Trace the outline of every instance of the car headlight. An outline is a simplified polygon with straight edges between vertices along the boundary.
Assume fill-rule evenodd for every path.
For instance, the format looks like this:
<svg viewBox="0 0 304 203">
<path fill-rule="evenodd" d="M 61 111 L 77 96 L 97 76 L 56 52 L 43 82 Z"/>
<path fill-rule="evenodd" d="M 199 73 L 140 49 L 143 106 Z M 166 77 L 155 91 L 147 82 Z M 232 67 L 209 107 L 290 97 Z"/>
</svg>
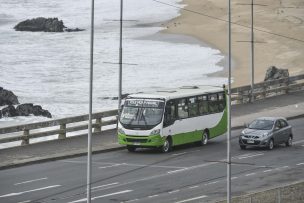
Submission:
<svg viewBox="0 0 304 203">
<path fill-rule="evenodd" d="M 266 137 L 272 134 L 270 132 L 266 132 L 264 133 L 263 133 L 262 137 Z"/>
<path fill-rule="evenodd" d="M 125 134 L 125 133 L 122 128 L 118 128 L 118 133 L 121 134 Z"/>
<path fill-rule="evenodd" d="M 154 130 L 149 134 L 152 135 L 159 135 L 160 133 L 160 129 L 156 129 Z"/>
</svg>

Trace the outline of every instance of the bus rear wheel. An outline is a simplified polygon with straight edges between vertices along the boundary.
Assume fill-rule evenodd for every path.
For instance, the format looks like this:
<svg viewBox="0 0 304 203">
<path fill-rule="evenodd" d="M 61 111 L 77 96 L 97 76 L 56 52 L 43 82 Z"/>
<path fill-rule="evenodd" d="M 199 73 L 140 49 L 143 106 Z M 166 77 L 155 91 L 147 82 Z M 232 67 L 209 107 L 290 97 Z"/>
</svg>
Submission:
<svg viewBox="0 0 304 203">
<path fill-rule="evenodd" d="M 205 129 L 203 133 L 202 132 L 202 137 L 200 143 L 201 147 L 203 145 L 206 145 L 207 144 L 209 139 L 209 135 L 207 131 Z"/>
<path fill-rule="evenodd" d="M 172 142 L 170 138 L 168 137 L 165 141 L 162 147 L 161 146 L 161 150 L 163 153 L 167 153 L 171 151 L 172 147 Z"/>
</svg>

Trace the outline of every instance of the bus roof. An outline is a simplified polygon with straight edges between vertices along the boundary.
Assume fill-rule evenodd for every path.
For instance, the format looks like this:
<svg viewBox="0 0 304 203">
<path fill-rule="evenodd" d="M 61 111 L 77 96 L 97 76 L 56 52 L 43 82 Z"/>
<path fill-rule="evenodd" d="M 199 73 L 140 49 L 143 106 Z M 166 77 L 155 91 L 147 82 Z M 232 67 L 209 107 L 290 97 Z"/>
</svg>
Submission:
<svg viewBox="0 0 304 203">
<path fill-rule="evenodd" d="M 175 88 L 165 89 L 154 91 L 142 93 L 130 94 L 127 98 L 144 98 L 163 99 L 167 100 L 171 99 L 187 97 L 192 96 L 205 94 L 219 92 L 224 91 L 224 87 L 214 86 L 209 86 L 205 85 L 203 86 L 183 86 L 179 88 Z"/>
</svg>

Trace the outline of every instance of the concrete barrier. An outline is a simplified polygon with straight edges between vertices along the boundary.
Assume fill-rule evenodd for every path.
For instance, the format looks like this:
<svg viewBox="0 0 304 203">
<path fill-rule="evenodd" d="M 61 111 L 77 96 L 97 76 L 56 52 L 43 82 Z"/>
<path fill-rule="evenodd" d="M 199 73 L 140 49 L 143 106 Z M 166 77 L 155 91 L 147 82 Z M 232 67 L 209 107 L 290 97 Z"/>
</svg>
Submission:
<svg viewBox="0 0 304 203">
<path fill-rule="evenodd" d="M 291 184 L 278 187 L 263 191 L 253 193 L 235 197 L 233 197 L 231 203 L 303 203 L 304 201 L 304 181 L 300 181 L 302 182 L 293 183 Z M 217 203 L 225 203 L 228 201 L 226 200 L 222 200 L 220 201 L 215 202 Z"/>
</svg>

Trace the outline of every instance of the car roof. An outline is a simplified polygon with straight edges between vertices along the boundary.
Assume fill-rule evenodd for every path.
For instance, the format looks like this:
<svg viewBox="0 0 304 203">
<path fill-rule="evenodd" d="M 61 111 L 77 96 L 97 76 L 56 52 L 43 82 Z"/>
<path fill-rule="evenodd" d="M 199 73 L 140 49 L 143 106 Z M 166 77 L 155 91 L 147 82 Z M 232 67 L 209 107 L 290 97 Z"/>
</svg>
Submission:
<svg viewBox="0 0 304 203">
<path fill-rule="evenodd" d="M 256 119 L 259 120 L 266 120 L 275 121 L 281 119 L 286 121 L 287 119 L 283 117 L 260 117 Z"/>
</svg>

